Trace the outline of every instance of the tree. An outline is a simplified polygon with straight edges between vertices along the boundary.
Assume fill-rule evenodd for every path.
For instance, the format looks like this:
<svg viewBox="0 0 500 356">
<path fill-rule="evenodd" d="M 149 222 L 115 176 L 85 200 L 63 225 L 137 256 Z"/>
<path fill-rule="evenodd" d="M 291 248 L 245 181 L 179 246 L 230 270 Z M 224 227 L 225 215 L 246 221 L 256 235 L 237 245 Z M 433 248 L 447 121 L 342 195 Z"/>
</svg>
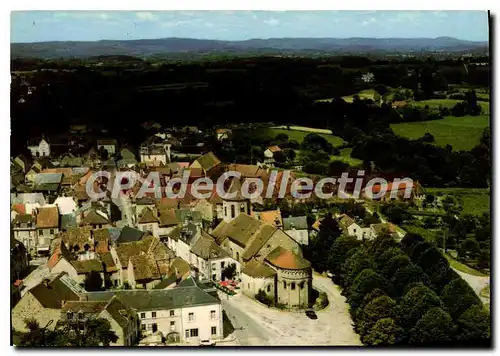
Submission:
<svg viewBox="0 0 500 356">
<path fill-rule="evenodd" d="M 355 279 L 349 291 L 348 302 L 355 311 L 359 306 L 363 300 L 365 295 L 377 288 L 389 293 L 390 295 L 390 286 L 388 281 L 382 276 L 377 273 L 371 269 L 364 269 Z"/>
<path fill-rule="evenodd" d="M 398 247 L 391 247 L 381 253 L 376 259 L 376 267 L 378 271 L 382 272 L 387 266 L 389 262 L 394 257 L 400 255 L 405 255 L 405 253 Z"/>
<path fill-rule="evenodd" d="M 422 138 L 421 136 L 420 140 L 423 142 L 431 143 L 435 142 L 435 139 L 433 135 L 427 132 L 426 132 Z"/>
<path fill-rule="evenodd" d="M 379 259 L 378 258 L 381 254 L 389 249 L 397 246 L 397 243 L 393 237 L 387 232 L 388 233 L 384 232 L 380 234 L 372 241 L 372 242 L 369 248 L 369 251 L 375 259 Z"/>
<path fill-rule="evenodd" d="M 282 151 L 276 151 L 273 156 L 276 162 L 279 163 L 285 163 L 287 161 L 287 157 L 285 153 Z"/>
<path fill-rule="evenodd" d="M 328 263 L 330 272 L 338 274 L 340 273 L 341 267 L 345 261 L 347 253 L 352 249 L 357 247 L 362 243 L 353 236 L 342 235 L 336 239 L 331 248 L 329 254 L 329 259 Z"/>
<path fill-rule="evenodd" d="M 442 345 L 453 340 L 456 332 L 456 326 L 453 322 L 451 316 L 442 309 L 438 307 L 435 307 L 428 310 L 410 331 L 410 338 L 409 342 L 412 344 Z"/>
<path fill-rule="evenodd" d="M 433 245 L 428 242 L 424 241 L 422 242 L 416 243 L 412 248 L 409 254 L 411 259 L 414 263 L 418 263 L 422 254 L 427 250 L 427 249 L 435 247 Z"/>
<path fill-rule="evenodd" d="M 408 253 L 411 249 L 413 245 L 419 242 L 423 242 L 424 240 L 422 236 L 418 234 L 408 232 L 403 238 L 400 243 L 403 250 Z"/>
<path fill-rule="evenodd" d="M 415 325 L 422 316 L 430 309 L 436 307 L 443 307 L 442 303 L 439 297 L 430 289 L 422 284 L 418 284 L 409 290 L 407 292 L 401 299 L 399 305 L 399 323 L 404 329 L 408 330 Z"/>
<path fill-rule="evenodd" d="M 377 224 L 381 222 L 381 221 L 377 212 L 375 212 L 372 214 L 367 213 L 364 218 L 363 221 L 363 225 L 366 227 L 368 227 L 373 224 Z"/>
<path fill-rule="evenodd" d="M 441 297 L 445 306 L 446 306 L 451 315 L 454 319 L 458 318 L 463 313 L 473 305 L 482 305 L 481 301 L 469 284 L 459 277 L 453 280 L 443 289 Z"/>
<path fill-rule="evenodd" d="M 362 336 L 366 335 L 375 324 L 379 320 L 385 318 L 396 318 L 396 308 L 397 306 L 395 301 L 391 298 L 387 296 L 381 296 L 374 299 L 367 304 L 361 311 L 357 313 L 357 322 L 356 327 L 360 335 Z"/>
<path fill-rule="evenodd" d="M 328 254 L 331 247 L 341 233 L 341 231 L 336 220 L 330 215 L 326 215 L 321 222 L 318 235 L 314 241 L 305 249 L 305 253 L 315 269 L 320 272 L 328 270 Z"/>
<path fill-rule="evenodd" d="M 107 319 L 99 318 L 95 318 L 86 322 L 84 330 L 71 328 L 67 325 L 61 324 L 52 330 L 46 328 L 46 326 L 40 328 L 38 324 L 27 320 L 26 323 L 30 330 L 29 332 L 25 333 L 21 336 L 19 346 L 29 346 L 33 347 L 48 346 L 76 346 L 80 347 L 103 346 L 107 346 L 118 341 L 118 337 L 115 332 L 111 329 L 111 324 Z"/>
<path fill-rule="evenodd" d="M 234 263 L 230 263 L 232 264 L 228 264 L 222 271 L 222 276 L 224 279 L 225 280 L 233 280 L 236 273 L 236 264 Z"/>
<path fill-rule="evenodd" d="M 457 339 L 462 342 L 466 342 L 468 344 L 472 343 L 491 342 L 491 320 L 490 315 L 486 309 L 481 305 L 473 305 L 468 309 L 458 318 L 457 323 L 458 328 L 457 333 Z"/>
<path fill-rule="evenodd" d="M 356 277 L 365 269 L 374 269 L 374 263 L 371 255 L 362 247 L 354 249 L 350 250 L 349 253 L 354 250 L 354 253 L 346 258 L 346 260 L 342 267 L 343 279 L 343 284 L 347 291 L 353 283 Z"/>
<path fill-rule="evenodd" d="M 85 277 L 84 284 L 86 292 L 87 291 L 98 291 L 102 290 L 103 282 L 103 280 L 99 272 L 95 271 L 90 271 L 92 272 L 87 273 Z"/>
<path fill-rule="evenodd" d="M 448 261 L 446 259 L 437 248 L 431 247 L 424 251 L 420 256 L 417 262 L 420 267 L 425 271 L 432 270 L 433 267 L 441 263 L 448 265 Z"/>
<path fill-rule="evenodd" d="M 395 274 L 397 270 L 406 266 L 411 263 L 411 261 L 409 257 L 405 254 L 401 254 L 399 255 L 393 256 L 387 263 L 385 267 L 383 268 L 382 273 L 386 278 L 390 278 Z"/>
<path fill-rule="evenodd" d="M 378 320 L 363 339 L 363 341 L 366 345 L 381 346 L 394 345 L 399 343 L 402 338 L 404 332 L 402 328 L 395 322 L 393 318 L 383 318 Z"/>
<path fill-rule="evenodd" d="M 397 270 L 390 280 L 394 287 L 394 290 L 397 296 L 403 295 L 407 286 L 413 283 L 420 282 L 425 285 L 430 285 L 430 281 L 429 278 L 418 265 L 411 263 L 404 267 Z"/>
<path fill-rule="evenodd" d="M 481 249 L 480 248 L 479 242 L 477 241 L 473 238 L 466 238 L 459 246 L 458 251 L 458 255 L 462 258 L 469 258 L 476 259 L 479 254 Z"/>
</svg>

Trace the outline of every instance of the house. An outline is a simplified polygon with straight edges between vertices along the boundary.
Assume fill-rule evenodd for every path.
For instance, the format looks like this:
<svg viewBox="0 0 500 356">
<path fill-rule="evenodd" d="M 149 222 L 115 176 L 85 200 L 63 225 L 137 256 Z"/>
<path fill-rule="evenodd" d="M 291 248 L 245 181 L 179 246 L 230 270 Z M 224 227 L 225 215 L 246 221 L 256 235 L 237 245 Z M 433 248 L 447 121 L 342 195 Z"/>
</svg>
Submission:
<svg viewBox="0 0 500 356">
<path fill-rule="evenodd" d="M 265 158 L 264 163 L 270 165 L 274 164 L 275 161 L 274 156 L 276 152 L 280 152 L 281 150 L 281 148 L 279 146 L 275 145 L 267 148 L 264 152 L 264 156 Z"/>
<path fill-rule="evenodd" d="M 111 328 L 110 330 L 115 333 L 118 338 L 116 342 L 110 344 L 110 346 L 132 346 L 136 344 L 140 336 L 138 315 L 133 309 L 122 301 L 119 297 L 112 295 L 108 300 L 100 301 L 91 301 L 87 300 L 67 301 L 61 307 L 59 323 L 70 328 L 79 328 L 85 325 L 94 319 L 101 318 L 109 321 Z"/>
<path fill-rule="evenodd" d="M 156 209 L 146 208 L 140 212 L 140 214 L 137 219 L 137 225 L 140 230 L 149 232 L 155 236 L 159 236 L 158 232 L 160 221 L 156 213 Z"/>
<path fill-rule="evenodd" d="M 100 152 L 103 150 L 106 150 L 108 154 L 108 157 L 114 156 L 116 154 L 117 148 L 118 145 L 116 140 L 114 139 L 105 139 L 101 140 L 97 140 L 97 151 Z"/>
<path fill-rule="evenodd" d="M 33 157 L 49 157 L 51 152 L 50 147 L 50 145 L 47 140 L 43 137 L 42 138 L 38 138 L 28 141 L 27 149 L 28 147 L 28 149 L 31 153 Z"/>
<path fill-rule="evenodd" d="M 190 263 L 190 258 L 191 254 L 190 252 L 191 248 L 197 240 L 201 234 L 201 229 L 195 224 L 188 220 L 186 220 L 183 224 L 178 226 L 174 229 L 167 235 L 168 239 L 167 246 L 173 250 L 176 256 L 177 256 Z"/>
<path fill-rule="evenodd" d="M 78 206 L 76 201 L 71 197 L 60 196 L 55 199 L 54 203 L 58 208 L 60 216 L 61 215 L 71 214 L 75 212 L 77 210 Z"/>
<path fill-rule="evenodd" d="M 57 207 L 42 207 L 35 210 L 36 225 L 37 231 L 38 240 L 37 247 L 37 255 L 44 255 L 48 256 L 51 241 L 59 231 L 59 215 Z"/>
<path fill-rule="evenodd" d="M 23 243 L 30 256 L 36 256 L 37 250 L 36 250 L 38 239 L 36 224 L 36 220 L 34 216 L 30 214 L 17 214 L 12 223 L 12 227 L 14 238 Z"/>
<path fill-rule="evenodd" d="M 219 128 L 221 129 L 217 129 L 216 132 L 217 140 L 222 141 L 220 142 L 227 140 L 231 138 L 232 134 L 232 130 L 231 129 Z"/>
<path fill-rule="evenodd" d="M 138 242 L 147 236 L 149 235 L 145 232 L 128 226 L 124 226 L 121 231 L 116 241 L 116 243 Z"/>
<path fill-rule="evenodd" d="M 265 292 L 269 296 L 274 296 L 274 292 L 276 288 L 276 273 L 274 269 L 256 260 L 253 260 L 247 263 L 241 273 L 241 287 L 242 293 L 253 298 L 261 290 Z"/>
<path fill-rule="evenodd" d="M 196 268 L 203 278 L 215 281 L 225 280 L 222 273 L 226 267 L 235 264 L 235 279 L 239 279 L 240 275 L 240 263 L 235 260 L 224 250 L 216 243 L 214 238 L 206 233 L 202 233 L 201 235 L 191 248 L 190 264 Z"/>
<path fill-rule="evenodd" d="M 170 265 L 176 255 L 170 250 L 156 237 L 150 236 L 143 240 L 125 243 L 120 243 L 116 246 L 110 248 L 110 252 L 117 269 L 119 285 L 122 286 L 126 281 L 128 285 L 152 288 L 164 278 L 169 275 Z M 145 271 L 133 269 L 144 263 L 149 268 Z M 146 282 L 141 278 L 146 276 L 151 280 Z M 145 255 L 147 257 L 134 257 Z M 136 271 L 138 276 L 134 275 Z"/>
<path fill-rule="evenodd" d="M 43 193 L 20 193 L 12 199 L 12 204 L 24 204 L 24 213 L 33 214 L 33 211 L 37 208 L 44 206 L 46 203 Z"/>
<path fill-rule="evenodd" d="M 194 161 L 189 167 L 190 169 L 195 168 L 201 168 L 205 176 L 209 175 L 211 170 L 215 169 L 217 167 L 221 164 L 221 161 L 217 158 L 213 152 L 208 152 Z"/>
<path fill-rule="evenodd" d="M 42 166 L 39 162 L 35 162 L 30 168 L 28 172 L 26 173 L 25 177 L 25 181 L 26 185 L 30 186 L 32 185 L 34 181 L 36 176 L 43 170 Z"/>
<path fill-rule="evenodd" d="M 368 238 L 366 229 L 364 229 L 356 223 L 356 221 L 352 218 L 346 214 L 342 214 L 338 219 L 339 223 L 339 227 L 341 228 L 343 232 L 350 236 L 354 236 L 359 240 L 363 240 L 364 238 Z"/>
<path fill-rule="evenodd" d="M 80 295 L 86 292 L 81 287 L 65 273 L 61 273 L 52 279 L 46 279 L 25 293 L 21 299 L 12 310 L 12 328 L 17 331 L 22 332 L 29 331 L 24 321 L 27 319 L 34 319 L 42 327 L 46 327 L 51 330 L 54 329 L 60 317 L 60 312 L 65 302 L 80 300 Z"/>
<path fill-rule="evenodd" d="M 417 182 L 407 182 L 403 180 L 399 182 L 392 182 L 383 185 L 379 184 L 375 184 L 370 189 L 366 188 L 361 191 L 361 198 L 365 199 L 381 201 L 400 200 L 421 200 L 424 196 L 424 191 L 421 185 Z"/>
<path fill-rule="evenodd" d="M 14 162 L 21 168 L 22 173 L 26 174 L 29 170 L 31 166 L 31 160 L 29 159 L 24 155 L 20 154 L 14 158 Z"/>
<path fill-rule="evenodd" d="M 143 336 L 151 335 L 159 331 L 168 343 L 174 343 L 181 342 L 196 345 L 203 339 L 211 339 L 215 340 L 223 338 L 223 318 L 221 302 L 217 297 L 195 284 L 186 286 L 180 284 L 173 288 L 157 290 L 123 290 L 100 292 L 87 292 L 88 299 L 94 301 L 109 300 L 110 296 L 115 295 L 127 305 L 136 311 L 140 319 L 140 326 Z"/>
<path fill-rule="evenodd" d="M 49 203 L 53 202 L 57 196 L 62 183 L 63 175 L 62 173 L 39 173 L 34 177 L 33 186 L 33 192 L 39 192 L 43 193 L 48 200 Z"/>
<path fill-rule="evenodd" d="M 299 216 L 297 217 L 289 217 L 283 219 L 283 228 L 284 232 L 290 236 L 301 245 L 308 245 L 309 239 L 309 231 L 307 221 L 307 216 Z"/>
<path fill-rule="evenodd" d="M 107 213 L 101 209 L 97 208 L 92 208 L 85 216 L 81 221 L 80 226 L 90 226 L 94 229 L 97 229 L 111 227 L 111 222 L 109 218 Z"/>
<path fill-rule="evenodd" d="M 92 228 L 88 226 L 81 227 L 69 228 L 58 236 L 67 248 L 70 251 L 76 255 L 78 259 L 83 260 L 91 259 L 95 257 L 94 249 L 95 243 L 92 238 Z"/>
<path fill-rule="evenodd" d="M 120 152 L 121 159 L 116 163 L 117 167 L 121 169 L 126 168 L 130 169 L 136 166 L 138 162 L 135 155 L 130 149 L 125 147 Z"/>
<path fill-rule="evenodd" d="M 170 163 L 171 159 L 171 149 L 172 143 L 165 139 L 165 136 L 154 135 L 141 145 L 139 150 L 141 163 L 144 163 L 148 166 L 166 166 Z"/>
</svg>

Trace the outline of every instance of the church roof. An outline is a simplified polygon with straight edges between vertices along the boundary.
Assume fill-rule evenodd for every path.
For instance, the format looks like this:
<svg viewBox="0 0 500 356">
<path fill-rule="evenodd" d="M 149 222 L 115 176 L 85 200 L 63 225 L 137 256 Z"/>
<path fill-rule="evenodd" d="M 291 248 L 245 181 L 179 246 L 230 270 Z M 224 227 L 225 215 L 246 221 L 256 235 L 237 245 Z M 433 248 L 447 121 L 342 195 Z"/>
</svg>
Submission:
<svg viewBox="0 0 500 356">
<path fill-rule="evenodd" d="M 272 252 L 268 254 L 265 260 L 274 266 L 282 269 L 295 270 L 301 270 L 310 267 L 310 262 L 290 251 L 282 247 L 278 246 Z"/>
</svg>

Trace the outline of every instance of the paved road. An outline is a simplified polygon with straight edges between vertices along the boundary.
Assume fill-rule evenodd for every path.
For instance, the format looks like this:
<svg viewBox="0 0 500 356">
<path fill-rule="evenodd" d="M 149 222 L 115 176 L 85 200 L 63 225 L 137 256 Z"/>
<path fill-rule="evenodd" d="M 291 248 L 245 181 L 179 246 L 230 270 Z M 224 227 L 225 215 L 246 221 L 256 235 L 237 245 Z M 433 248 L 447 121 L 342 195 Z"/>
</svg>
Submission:
<svg viewBox="0 0 500 356">
<path fill-rule="evenodd" d="M 226 295 L 221 293 L 222 306 L 226 313 L 234 329 L 233 335 L 238 341 L 240 345 L 247 346 L 252 346 L 269 345 L 268 340 L 268 336 L 261 326 L 232 303 L 228 301 Z"/>
<path fill-rule="evenodd" d="M 481 290 L 487 286 L 490 282 L 490 277 L 488 276 L 477 276 L 465 273 L 458 270 L 454 269 L 472 288 L 481 299 L 484 302 L 490 302 L 489 298 L 485 298 L 480 296 L 480 294 Z"/>
<path fill-rule="evenodd" d="M 317 312 L 318 319 L 314 320 L 309 319 L 303 311 L 284 311 L 267 307 L 244 295 L 238 294 L 228 299 L 223 295 L 222 305 L 233 322 L 235 328 L 243 326 L 244 330 L 235 330 L 235 335 L 241 345 L 263 345 L 284 346 L 293 345 L 297 346 L 308 345 L 361 345 L 358 335 L 354 333 L 348 307 L 344 297 L 340 295 L 340 289 L 328 278 L 317 275 L 313 275 L 313 287 L 327 293 L 330 304 L 326 309 Z"/>
</svg>

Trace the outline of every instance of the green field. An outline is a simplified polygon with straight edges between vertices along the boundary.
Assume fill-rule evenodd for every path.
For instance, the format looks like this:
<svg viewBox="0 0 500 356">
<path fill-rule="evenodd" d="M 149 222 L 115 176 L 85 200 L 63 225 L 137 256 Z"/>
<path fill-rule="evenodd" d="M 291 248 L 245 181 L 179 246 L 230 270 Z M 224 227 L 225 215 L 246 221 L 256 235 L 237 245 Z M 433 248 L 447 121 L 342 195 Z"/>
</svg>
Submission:
<svg viewBox="0 0 500 356">
<path fill-rule="evenodd" d="M 358 95 L 361 99 L 374 99 L 375 91 L 374 89 L 365 89 L 356 94 L 342 97 L 343 100 L 349 103 L 353 102 L 354 98 L 354 95 Z M 317 102 L 330 102 L 334 99 L 330 98 L 326 98 L 328 99 L 321 99 L 315 101 Z"/>
<path fill-rule="evenodd" d="M 290 130 L 279 128 L 263 128 L 258 130 L 257 136 L 258 135 L 263 138 L 268 139 L 273 139 L 277 135 L 282 133 L 287 135 L 290 140 L 295 140 L 301 143 L 304 137 L 311 133 L 311 132 L 300 131 L 296 130 Z M 345 143 L 343 139 L 337 136 L 326 134 L 317 134 L 323 137 L 335 147 L 343 145 Z"/>
<path fill-rule="evenodd" d="M 452 145 L 454 150 L 470 150 L 478 144 L 485 128 L 489 126 L 489 115 L 480 115 L 474 116 L 454 117 L 450 116 L 440 120 L 391 124 L 391 127 L 396 134 L 411 139 L 417 139 L 421 137 L 427 132 L 431 133 L 435 139 L 435 144 L 444 147 L 448 144 Z"/>
<path fill-rule="evenodd" d="M 352 158 L 351 156 L 352 148 L 344 148 L 340 150 L 340 155 L 338 156 L 331 156 L 331 160 L 334 161 L 339 160 L 344 162 L 348 164 L 352 167 L 357 167 L 362 165 L 363 161 L 356 158 Z"/>
<path fill-rule="evenodd" d="M 418 107 L 422 107 L 429 106 L 429 108 L 439 108 L 440 106 L 445 107 L 450 109 L 454 107 L 458 103 L 464 100 L 448 99 L 428 99 L 430 100 L 416 101 L 412 101 L 410 105 Z M 489 102 L 478 101 L 478 103 L 482 108 L 482 114 L 489 114 L 490 107 Z"/>
<path fill-rule="evenodd" d="M 461 214 L 471 214 L 480 215 L 483 213 L 490 213 L 490 191 L 486 188 L 425 188 L 425 192 L 434 194 L 436 196 L 441 192 L 443 196 L 450 195 L 457 199 L 463 209 Z"/>
</svg>

